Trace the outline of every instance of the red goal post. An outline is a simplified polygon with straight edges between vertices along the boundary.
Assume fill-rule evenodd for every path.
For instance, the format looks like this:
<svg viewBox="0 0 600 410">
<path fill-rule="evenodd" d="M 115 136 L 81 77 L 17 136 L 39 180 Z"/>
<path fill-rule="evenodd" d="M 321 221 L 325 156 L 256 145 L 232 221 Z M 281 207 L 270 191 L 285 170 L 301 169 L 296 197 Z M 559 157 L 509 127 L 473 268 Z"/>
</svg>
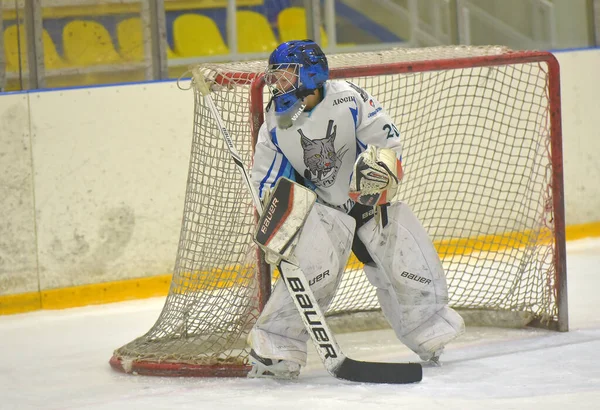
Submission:
<svg viewBox="0 0 600 410">
<path fill-rule="evenodd" d="M 539 326 L 562 331 L 568 330 L 559 63 L 550 52 L 512 51 L 502 47 L 438 47 L 422 49 L 405 49 L 329 56 L 331 79 L 348 79 L 375 95 L 395 121 L 403 137 L 405 175 L 397 198 L 409 204 L 431 235 L 447 273 L 451 305 L 460 311 L 468 325 L 515 326 Z M 157 323 L 146 334 L 116 350 L 109 363 L 118 370 L 141 374 L 187 376 L 244 376 L 248 370 L 246 336 L 268 298 L 273 281 L 252 240 L 255 218 L 253 208 L 199 92 L 195 92 L 194 131 L 181 235 L 170 292 Z M 266 61 L 199 66 L 206 78 L 213 78 L 213 97 L 245 163 L 249 166 L 268 96 L 262 79 Z M 367 282 L 359 262 L 352 258 L 327 315 L 336 331 L 349 331 L 386 323 L 381 316 L 372 287 Z"/>
</svg>

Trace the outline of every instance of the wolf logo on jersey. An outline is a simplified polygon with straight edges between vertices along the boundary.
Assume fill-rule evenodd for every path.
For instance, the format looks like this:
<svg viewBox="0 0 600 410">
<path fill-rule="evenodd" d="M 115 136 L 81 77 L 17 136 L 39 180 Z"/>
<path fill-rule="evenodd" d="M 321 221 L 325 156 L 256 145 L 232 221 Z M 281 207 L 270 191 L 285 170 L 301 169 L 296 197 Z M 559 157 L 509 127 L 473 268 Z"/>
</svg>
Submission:
<svg viewBox="0 0 600 410">
<path fill-rule="evenodd" d="M 341 166 L 343 157 L 348 150 L 343 146 L 341 151 L 337 153 L 334 145 L 337 127 L 333 120 L 329 120 L 326 137 L 322 139 L 312 140 L 306 137 L 301 129 L 298 129 L 301 139 L 301 143 L 304 153 L 304 162 L 307 168 L 304 173 L 304 178 L 321 187 L 329 187 L 334 184 L 340 167 Z"/>
</svg>

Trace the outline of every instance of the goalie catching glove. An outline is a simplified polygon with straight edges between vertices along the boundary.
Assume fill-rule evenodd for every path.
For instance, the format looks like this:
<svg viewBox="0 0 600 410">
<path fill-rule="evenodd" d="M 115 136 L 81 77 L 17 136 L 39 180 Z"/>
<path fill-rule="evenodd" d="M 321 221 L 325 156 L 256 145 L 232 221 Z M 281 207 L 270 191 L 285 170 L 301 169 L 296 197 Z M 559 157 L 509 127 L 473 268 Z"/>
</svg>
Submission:
<svg viewBox="0 0 600 410">
<path fill-rule="evenodd" d="M 354 165 L 354 169 L 350 183 L 350 189 L 349 196 L 354 201 L 367 206 L 373 206 L 387 204 L 394 197 L 398 189 L 398 184 L 402 177 L 403 173 L 401 163 L 396 156 L 396 152 L 388 148 L 381 148 L 370 145 L 358 157 Z"/>
</svg>

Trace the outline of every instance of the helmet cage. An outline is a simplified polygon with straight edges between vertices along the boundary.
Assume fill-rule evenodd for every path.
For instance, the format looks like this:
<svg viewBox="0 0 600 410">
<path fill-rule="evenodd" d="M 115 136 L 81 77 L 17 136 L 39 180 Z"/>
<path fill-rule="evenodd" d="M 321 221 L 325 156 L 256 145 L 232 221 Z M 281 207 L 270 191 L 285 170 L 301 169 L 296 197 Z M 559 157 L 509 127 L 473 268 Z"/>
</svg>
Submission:
<svg viewBox="0 0 600 410">
<path fill-rule="evenodd" d="M 278 64 L 270 64 L 265 73 L 265 82 L 268 87 L 272 97 L 274 98 L 297 91 L 301 86 L 300 74 L 301 64 L 293 63 L 282 63 Z"/>
</svg>

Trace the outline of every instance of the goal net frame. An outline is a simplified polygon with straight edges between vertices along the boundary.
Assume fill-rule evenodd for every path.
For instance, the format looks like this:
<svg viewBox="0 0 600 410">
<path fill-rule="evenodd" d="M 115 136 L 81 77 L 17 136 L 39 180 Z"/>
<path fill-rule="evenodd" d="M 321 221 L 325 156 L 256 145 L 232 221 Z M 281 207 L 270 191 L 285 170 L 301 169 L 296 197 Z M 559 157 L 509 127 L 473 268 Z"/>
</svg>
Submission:
<svg viewBox="0 0 600 410">
<path fill-rule="evenodd" d="M 568 331 L 565 230 L 561 118 L 560 73 L 558 62 L 553 54 L 545 51 L 513 51 L 502 48 L 500 53 L 453 58 L 427 59 L 345 67 L 330 67 L 330 79 L 338 79 L 413 74 L 447 70 L 455 70 L 505 66 L 515 64 L 543 64 L 546 77 L 545 89 L 547 105 L 549 155 L 552 169 L 548 186 L 550 201 L 549 208 L 551 237 L 553 276 L 547 280 L 557 309 L 555 317 L 535 318 L 527 317 L 521 325 L 536 326 L 561 331 Z M 110 361 L 111 366 L 117 370 L 129 373 L 163 376 L 244 377 L 249 369 L 247 361 L 231 360 L 220 358 L 209 364 L 180 361 L 173 357 L 159 354 L 147 356 L 124 352 L 126 346 L 116 351 Z M 214 86 L 221 89 L 231 87 L 232 83 L 250 86 L 248 101 L 249 118 L 252 147 L 256 142 L 260 127 L 264 120 L 265 95 L 263 75 L 262 71 L 246 72 L 225 71 L 213 78 Z M 354 328 L 359 318 L 363 318 L 362 322 L 377 326 L 386 322 L 376 310 L 357 313 L 349 320 L 343 315 L 335 314 L 329 318 L 335 331 L 364 330 L 364 327 Z M 268 268 L 256 247 L 254 251 L 257 262 L 255 275 L 257 284 L 256 295 L 258 310 L 262 309 L 269 297 L 273 281 Z M 467 318 L 490 313 L 483 309 L 470 311 L 459 310 L 468 324 L 473 323 L 496 326 L 504 326 L 502 312 L 493 312 L 491 319 Z M 202 104 L 202 98 L 195 89 L 195 105 Z M 166 316 L 168 299 L 157 325 Z M 172 283 L 170 297 L 175 288 Z M 182 228 L 181 248 L 184 233 Z M 465 48 L 453 47 L 458 50 Z"/>
</svg>

